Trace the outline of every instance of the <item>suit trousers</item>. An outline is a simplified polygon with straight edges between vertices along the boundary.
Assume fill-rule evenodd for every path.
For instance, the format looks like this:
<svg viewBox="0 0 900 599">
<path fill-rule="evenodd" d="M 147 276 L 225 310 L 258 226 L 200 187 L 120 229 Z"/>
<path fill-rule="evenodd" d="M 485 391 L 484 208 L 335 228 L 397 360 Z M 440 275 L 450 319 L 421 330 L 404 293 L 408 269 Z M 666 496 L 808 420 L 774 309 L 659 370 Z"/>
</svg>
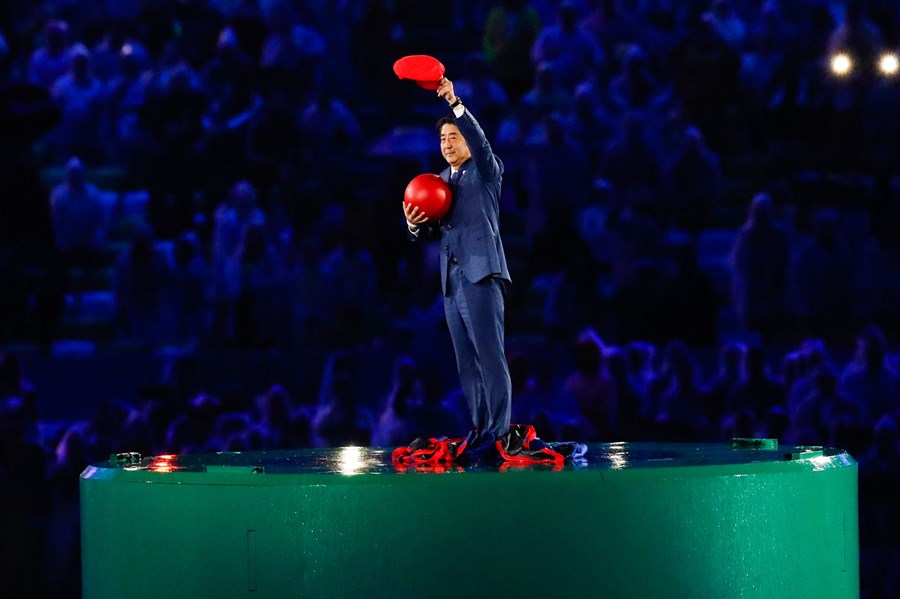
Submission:
<svg viewBox="0 0 900 599">
<path fill-rule="evenodd" d="M 505 354 L 504 341 L 504 306 L 506 281 L 491 276 L 473 284 L 466 278 L 458 264 L 452 260 L 448 267 L 448 289 L 444 299 L 445 315 L 455 351 L 461 386 L 466 399 L 474 427 L 482 433 L 490 433 L 498 438 L 509 431 L 511 407 L 511 380 Z"/>
</svg>

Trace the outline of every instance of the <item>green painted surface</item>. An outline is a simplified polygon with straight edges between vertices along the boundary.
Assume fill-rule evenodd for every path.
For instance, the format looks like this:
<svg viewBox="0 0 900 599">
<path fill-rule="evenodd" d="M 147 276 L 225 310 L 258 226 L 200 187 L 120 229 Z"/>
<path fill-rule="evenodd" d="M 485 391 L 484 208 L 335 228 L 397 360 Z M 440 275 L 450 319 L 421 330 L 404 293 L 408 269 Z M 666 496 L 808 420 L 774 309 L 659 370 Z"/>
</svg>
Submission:
<svg viewBox="0 0 900 599">
<path fill-rule="evenodd" d="M 155 597 L 483 597 L 512 595 L 535 597 L 728 597 L 819 598 L 858 597 L 857 466 L 848 454 L 820 448 L 751 448 L 722 445 L 646 444 L 591 445 L 587 466 L 553 471 L 538 467 L 500 472 L 496 467 L 439 473 L 395 472 L 385 450 L 365 448 L 213 455 L 101 463 L 85 469 L 81 481 L 84 596 L 89 599 Z"/>
</svg>

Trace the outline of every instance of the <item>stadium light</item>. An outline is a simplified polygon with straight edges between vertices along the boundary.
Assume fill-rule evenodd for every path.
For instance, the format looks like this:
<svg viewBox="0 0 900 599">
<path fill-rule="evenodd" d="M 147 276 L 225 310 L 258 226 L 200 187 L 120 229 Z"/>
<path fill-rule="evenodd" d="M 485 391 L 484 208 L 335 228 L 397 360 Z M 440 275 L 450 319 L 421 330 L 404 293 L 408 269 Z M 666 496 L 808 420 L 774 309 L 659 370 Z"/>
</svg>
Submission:
<svg viewBox="0 0 900 599">
<path fill-rule="evenodd" d="M 895 76 L 900 70 L 900 63 L 896 54 L 891 52 L 889 52 L 881 55 L 878 62 L 878 67 L 881 74 L 885 76 Z"/>
<path fill-rule="evenodd" d="M 853 63 L 849 55 L 845 53 L 839 53 L 832 56 L 830 63 L 831 70 L 834 75 L 841 77 L 848 75 L 853 70 Z"/>
</svg>

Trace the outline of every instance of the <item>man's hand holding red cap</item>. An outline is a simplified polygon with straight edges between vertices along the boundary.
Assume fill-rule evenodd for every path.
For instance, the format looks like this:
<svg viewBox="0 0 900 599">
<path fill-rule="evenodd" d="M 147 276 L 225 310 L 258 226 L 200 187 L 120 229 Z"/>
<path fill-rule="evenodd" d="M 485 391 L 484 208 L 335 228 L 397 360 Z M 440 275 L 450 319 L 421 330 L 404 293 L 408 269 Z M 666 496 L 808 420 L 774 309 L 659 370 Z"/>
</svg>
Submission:
<svg viewBox="0 0 900 599">
<path fill-rule="evenodd" d="M 455 94 L 453 83 L 444 76 L 440 81 L 437 90 L 437 95 L 441 97 L 451 105 L 457 102 L 458 98 Z"/>
</svg>

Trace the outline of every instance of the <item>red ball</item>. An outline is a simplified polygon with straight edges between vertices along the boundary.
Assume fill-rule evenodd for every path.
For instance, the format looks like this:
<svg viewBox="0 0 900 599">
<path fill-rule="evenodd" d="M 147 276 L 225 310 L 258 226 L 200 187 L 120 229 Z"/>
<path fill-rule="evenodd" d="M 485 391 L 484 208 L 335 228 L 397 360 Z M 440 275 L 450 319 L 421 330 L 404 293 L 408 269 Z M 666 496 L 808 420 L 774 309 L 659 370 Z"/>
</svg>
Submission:
<svg viewBox="0 0 900 599">
<path fill-rule="evenodd" d="M 404 202 L 416 207 L 431 220 L 437 220 L 446 215 L 451 205 L 452 193 L 447 183 L 438 175 L 430 173 L 415 176 L 407 185 L 404 195 Z"/>
</svg>

